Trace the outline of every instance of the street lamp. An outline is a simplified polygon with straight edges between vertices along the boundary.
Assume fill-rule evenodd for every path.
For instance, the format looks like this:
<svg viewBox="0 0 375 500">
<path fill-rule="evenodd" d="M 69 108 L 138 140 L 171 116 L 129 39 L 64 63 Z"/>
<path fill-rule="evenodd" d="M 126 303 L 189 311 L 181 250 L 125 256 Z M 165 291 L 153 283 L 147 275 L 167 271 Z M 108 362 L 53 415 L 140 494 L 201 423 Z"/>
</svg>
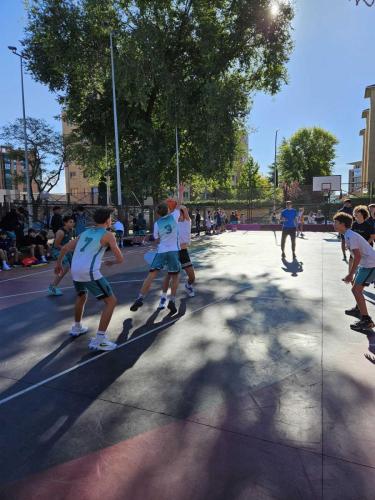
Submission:
<svg viewBox="0 0 375 500">
<path fill-rule="evenodd" d="M 113 47 L 112 32 L 110 32 L 110 41 L 111 63 L 112 84 L 113 104 L 114 120 L 115 142 L 116 166 L 117 193 L 117 201 L 118 207 L 122 207 L 122 201 L 121 178 L 120 170 L 119 147 L 118 129 L 117 110 L 116 98 L 115 75 L 114 62 Z"/>
<path fill-rule="evenodd" d="M 276 198 L 277 178 L 277 142 L 278 134 L 279 130 L 276 130 L 275 135 L 275 142 L 274 161 L 274 204 L 273 209 L 275 212 L 276 206 Z"/>
<path fill-rule="evenodd" d="M 25 168 L 26 189 L 27 195 L 27 200 L 28 222 L 30 228 L 32 224 L 32 212 L 31 193 L 30 174 L 29 169 L 28 154 L 27 137 L 26 124 L 25 105 L 24 92 L 23 69 L 23 55 L 17 52 L 17 48 L 13 46 L 8 46 L 8 48 L 12 53 L 20 58 L 21 79 L 22 99 L 23 117 L 24 139 Z"/>
</svg>

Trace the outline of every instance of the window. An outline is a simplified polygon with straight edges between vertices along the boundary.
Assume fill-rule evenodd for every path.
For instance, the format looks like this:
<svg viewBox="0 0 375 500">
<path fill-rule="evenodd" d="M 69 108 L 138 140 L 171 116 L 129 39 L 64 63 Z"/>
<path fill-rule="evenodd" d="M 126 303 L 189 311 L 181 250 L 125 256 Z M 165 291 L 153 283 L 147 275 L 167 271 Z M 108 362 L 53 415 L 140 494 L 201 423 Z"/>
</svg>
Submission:
<svg viewBox="0 0 375 500">
<path fill-rule="evenodd" d="M 70 172 L 70 178 L 75 177 L 76 176 L 76 172 L 75 171 L 71 171 L 73 172 Z"/>
</svg>

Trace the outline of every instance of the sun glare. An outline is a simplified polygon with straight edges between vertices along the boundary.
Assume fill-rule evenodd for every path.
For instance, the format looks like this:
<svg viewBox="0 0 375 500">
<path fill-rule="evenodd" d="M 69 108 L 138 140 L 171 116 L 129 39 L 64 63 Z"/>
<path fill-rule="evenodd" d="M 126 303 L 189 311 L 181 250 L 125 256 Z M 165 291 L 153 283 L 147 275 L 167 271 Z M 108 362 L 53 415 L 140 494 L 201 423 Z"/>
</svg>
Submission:
<svg viewBox="0 0 375 500">
<path fill-rule="evenodd" d="M 272 16 L 275 17 L 279 14 L 280 11 L 280 7 L 278 2 L 275 1 L 271 3 L 270 10 Z"/>
</svg>

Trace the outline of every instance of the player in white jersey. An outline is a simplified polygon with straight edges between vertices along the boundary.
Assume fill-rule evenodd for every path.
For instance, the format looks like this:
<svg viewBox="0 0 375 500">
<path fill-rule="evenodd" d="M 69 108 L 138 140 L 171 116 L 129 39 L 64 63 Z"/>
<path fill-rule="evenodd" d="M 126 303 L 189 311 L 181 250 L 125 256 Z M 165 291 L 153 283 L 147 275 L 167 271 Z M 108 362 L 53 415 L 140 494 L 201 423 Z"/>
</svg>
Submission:
<svg viewBox="0 0 375 500">
<path fill-rule="evenodd" d="M 179 241 L 178 222 L 180 211 L 176 208 L 172 213 L 168 213 L 168 204 L 164 202 L 158 205 L 157 210 L 159 218 L 154 225 L 154 238 L 159 241 L 157 252 L 151 264 L 149 273 L 143 284 L 138 297 L 129 310 L 134 311 L 143 306 L 144 298 L 158 274 L 160 270 L 166 267 L 171 280 L 171 295 L 168 304 L 168 308 L 174 315 L 177 311 L 175 304 L 176 291 L 179 283 L 179 275 L 181 268 L 179 257 L 179 249 L 180 251 Z"/>
<path fill-rule="evenodd" d="M 349 274 L 342 281 L 352 284 L 352 292 L 356 301 L 356 307 L 346 310 L 345 314 L 359 318 L 359 321 L 349 326 L 354 330 L 368 333 L 375 325 L 368 313 L 366 301 L 363 293 L 364 287 L 375 282 L 375 251 L 368 242 L 359 234 L 351 230 L 353 220 L 352 216 L 344 212 L 339 212 L 333 217 L 335 231 L 344 236 L 346 246 L 349 250 L 353 258 L 353 262 Z"/>
<path fill-rule="evenodd" d="M 80 234 L 78 239 L 72 240 L 62 248 L 55 269 L 56 274 L 63 272 L 62 262 L 66 253 L 74 251 L 71 266 L 71 272 L 77 295 L 75 306 L 75 324 L 71 327 L 70 335 L 76 337 L 89 331 L 81 323 L 88 292 L 92 294 L 99 300 L 103 300 L 105 304 L 100 320 L 99 327 L 95 338 L 92 338 L 89 344 L 89 349 L 107 351 L 115 349 L 118 345 L 109 340 L 106 332 L 117 302 L 110 285 L 100 272 L 103 255 L 108 247 L 112 250 L 116 260 L 106 260 L 105 265 L 110 266 L 124 262 L 114 234 L 106 230 L 111 227 L 111 209 L 97 209 L 94 214 L 95 227 L 86 230 Z"/>
<path fill-rule="evenodd" d="M 180 216 L 178 220 L 179 238 L 180 243 L 179 258 L 182 268 L 186 273 L 188 278 L 185 287 L 189 297 L 195 297 L 195 292 L 193 286 L 195 279 L 195 271 L 189 255 L 188 248 L 191 242 L 191 220 L 187 208 L 183 206 L 180 209 Z M 170 275 L 167 275 L 163 281 L 162 292 L 158 309 L 165 309 L 167 302 L 167 294 L 170 282 Z"/>
</svg>

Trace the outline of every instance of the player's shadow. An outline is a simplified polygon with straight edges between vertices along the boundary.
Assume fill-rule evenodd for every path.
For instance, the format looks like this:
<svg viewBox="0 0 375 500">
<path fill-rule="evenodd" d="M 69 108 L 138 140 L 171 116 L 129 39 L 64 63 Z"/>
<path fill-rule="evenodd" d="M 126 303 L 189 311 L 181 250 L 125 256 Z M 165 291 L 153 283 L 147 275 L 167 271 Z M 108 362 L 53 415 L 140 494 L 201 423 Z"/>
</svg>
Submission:
<svg viewBox="0 0 375 500">
<path fill-rule="evenodd" d="M 303 262 L 299 261 L 296 259 L 290 262 L 283 258 L 282 261 L 284 267 L 280 268 L 284 271 L 291 274 L 293 277 L 297 277 L 299 273 L 303 273 Z"/>
</svg>

